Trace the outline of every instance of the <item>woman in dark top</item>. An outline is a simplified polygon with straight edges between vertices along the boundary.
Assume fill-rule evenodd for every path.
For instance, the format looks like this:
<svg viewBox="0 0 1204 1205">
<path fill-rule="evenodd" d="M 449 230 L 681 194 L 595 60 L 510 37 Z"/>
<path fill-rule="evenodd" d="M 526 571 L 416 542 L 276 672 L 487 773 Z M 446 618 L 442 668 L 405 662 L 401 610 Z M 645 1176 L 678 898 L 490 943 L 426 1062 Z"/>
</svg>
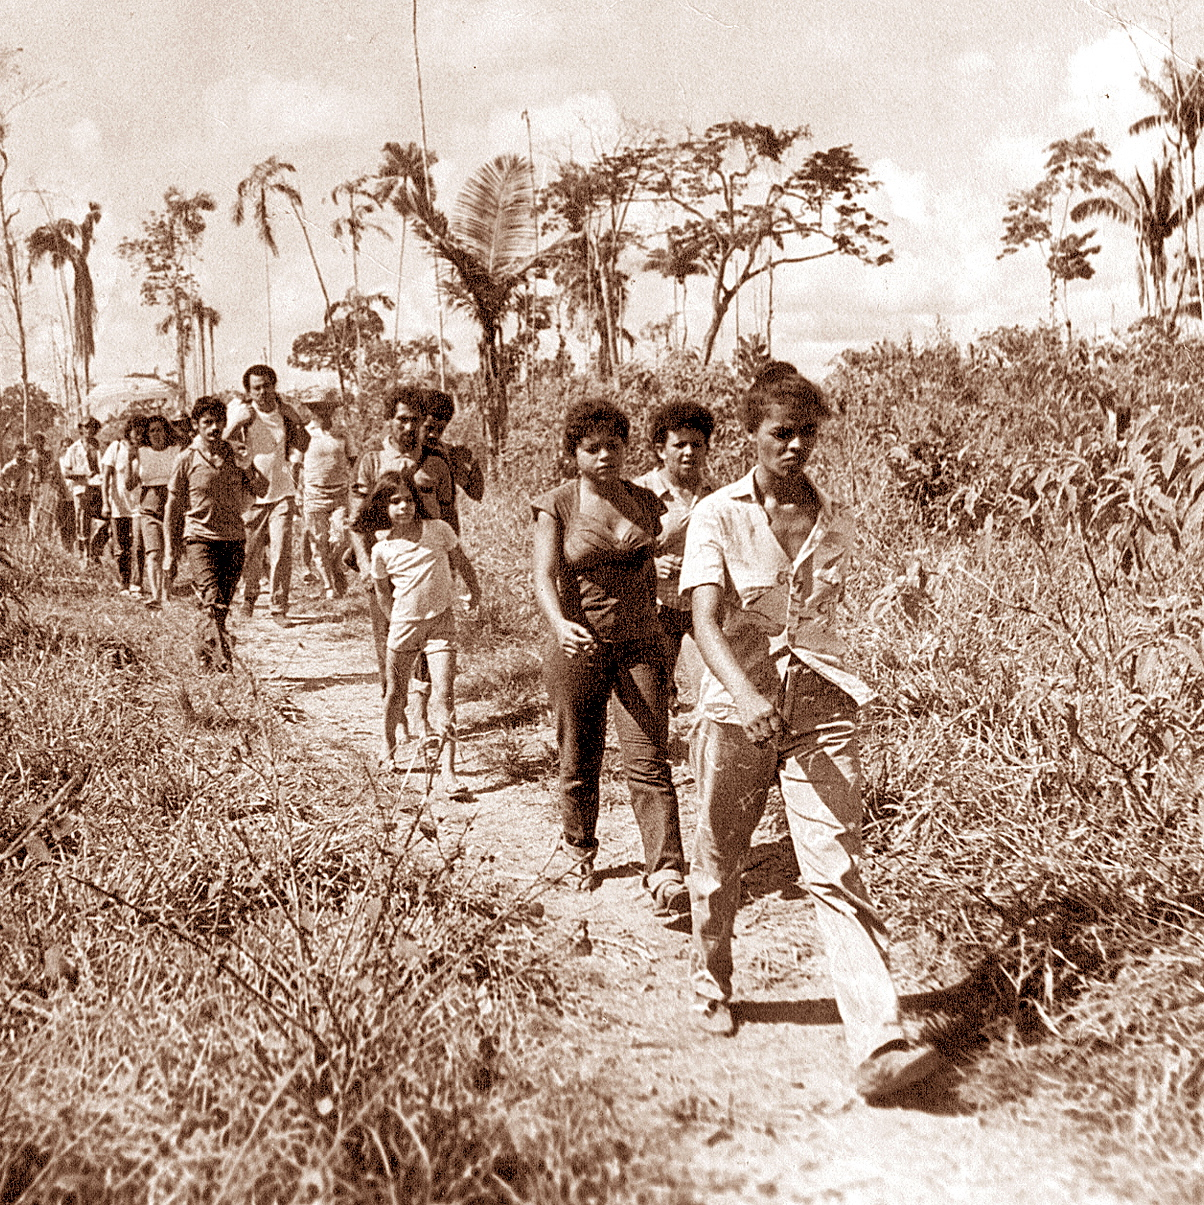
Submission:
<svg viewBox="0 0 1204 1205">
<path fill-rule="evenodd" d="M 598 884 L 594 870 L 601 762 L 603 758 L 608 698 L 617 700 L 616 724 L 629 790 L 645 853 L 644 883 L 652 894 L 655 914 L 670 918 L 689 910 L 677 802 L 667 757 L 669 695 L 662 634 L 657 617 L 654 555 L 662 503 L 652 492 L 621 478 L 629 431 L 628 417 L 607 402 L 580 402 L 566 415 L 565 452 L 576 461 L 578 476 L 534 500 L 534 580 L 537 600 L 552 632 L 544 661 L 548 690 L 556 714 L 564 840 L 579 886 L 591 890 Z"/>
</svg>

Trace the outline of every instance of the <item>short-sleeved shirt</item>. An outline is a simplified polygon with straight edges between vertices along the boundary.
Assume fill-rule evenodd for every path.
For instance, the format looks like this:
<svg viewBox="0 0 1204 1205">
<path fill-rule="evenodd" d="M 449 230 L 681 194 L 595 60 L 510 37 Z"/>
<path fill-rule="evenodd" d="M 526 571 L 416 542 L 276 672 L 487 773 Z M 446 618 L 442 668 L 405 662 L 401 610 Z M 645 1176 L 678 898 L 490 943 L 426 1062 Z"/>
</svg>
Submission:
<svg viewBox="0 0 1204 1205">
<path fill-rule="evenodd" d="M 33 477 L 33 465 L 25 455 L 21 454 L 10 460 L 0 471 L 0 477 L 6 486 L 14 491 L 18 497 L 26 496 L 31 493 Z"/>
<path fill-rule="evenodd" d="M 153 487 L 164 486 L 168 483 L 177 458 L 182 451 L 178 446 L 170 445 L 159 451 L 147 445 L 138 450 L 138 472 L 140 483 L 145 487 Z"/>
<path fill-rule="evenodd" d="M 454 484 L 446 461 L 439 457 L 428 456 L 423 449 L 416 448 L 414 453 L 402 453 L 390 439 L 385 438 L 380 449 L 365 453 L 357 463 L 355 493 L 362 498 L 367 496 L 376 480 L 386 471 L 397 471 L 404 468 L 413 471 L 415 484 L 420 494 L 424 518 L 431 519 L 446 519 L 443 509 L 448 497 L 454 497 Z"/>
<path fill-rule="evenodd" d="M 80 438 L 71 444 L 60 460 L 60 465 L 63 475 L 67 480 L 73 495 L 81 495 L 90 487 L 98 488 L 101 484 L 100 467 L 100 450 L 98 445 Z"/>
<path fill-rule="evenodd" d="M 688 522 L 697 503 L 711 492 L 711 486 L 704 482 L 697 493 L 686 496 L 675 490 L 664 468 L 660 467 L 634 479 L 634 483 L 648 489 L 658 497 L 666 508 L 657 545 L 657 555 L 683 556 Z M 677 610 L 690 610 L 690 598 L 679 593 L 679 574 L 662 577 L 657 575 L 657 597 L 661 605 Z"/>
<path fill-rule="evenodd" d="M 120 439 L 109 444 L 102 457 L 101 462 L 102 469 L 112 469 L 109 492 L 110 513 L 112 518 L 128 518 L 133 516 L 137 509 L 136 492 L 126 487 L 131 459 L 131 445 Z"/>
<path fill-rule="evenodd" d="M 767 698 L 775 699 L 791 655 L 862 703 L 873 697 L 874 691 L 840 664 L 847 647 L 834 628 L 836 607 L 843 596 L 846 570 L 854 541 L 853 523 L 847 512 L 816 489 L 821 511 L 792 564 L 774 533 L 755 482 L 754 471 L 732 484 L 717 490 L 697 504 L 688 528 L 680 587 L 684 593 L 706 583 L 719 586 L 724 602 L 723 631 L 735 658 L 755 688 Z M 738 723 L 738 711 L 731 696 L 708 668 L 700 690 L 700 707 L 709 718 L 725 723 Z"/>
<path fill-rule="evenodd" d="M 139 504 L 139 514 L 158 519 L 163 518 L 168 483 L 177 458 L 181 453 L 180 447 L 170 445 L 159 451 L 147 445 L 138 450 L 138 474 L 141 485 Z"/>
<path fill-rule="evenodd" d="M 229 453 L 213 457 L 194 442 L 180 453 L 173 470 L 168 489 L 169 494 L 186 499 L 184 540 L 219 541 L 245 540 L 245 528 L 242 516 L 248 505 L 255 500 L 252 471 L 238 467 Z"/>
<path fill-rule="evenodd" d="M 558 589 L 562 612 L 567 620 L 587 626 L 598 639 L 615 643 L 655 638 L 660 632 L 656 611 L 656 578 L 654 556 L 663 504 L 649 489 L 623 481 L 633 517 L 616 535 L 580 512 L 580 480 L 573 479 L 533 500 L 533 514 L 548 513 L 556 520 L 559 538 Z"/>
<path fill-rule="evenodd" d="M 345 493 L 350 485 L 352 476 L 351 461 L 346 437 L 338 432 L 325 430 L 316 423 L 310 423 L 306 428 L 310 436 L 309 445 L 304 455 L 304 479 L 307 490 L 314 488 L 326 490 L 339 488 Z"/>
<path fill-rule="evenodd" d="M 417 541 L 386 538 L 378 541 L 372 548 L 371 570 L 374 580 L 390 580 L 393 588 L 392 621 L 400 622 L 433 618 L 450 608 L 455 600 L 449 554 L 460 543 L 455 533 L 444 521 L 426 519 L 421 522 L 421 533 Z"/>
</svg>

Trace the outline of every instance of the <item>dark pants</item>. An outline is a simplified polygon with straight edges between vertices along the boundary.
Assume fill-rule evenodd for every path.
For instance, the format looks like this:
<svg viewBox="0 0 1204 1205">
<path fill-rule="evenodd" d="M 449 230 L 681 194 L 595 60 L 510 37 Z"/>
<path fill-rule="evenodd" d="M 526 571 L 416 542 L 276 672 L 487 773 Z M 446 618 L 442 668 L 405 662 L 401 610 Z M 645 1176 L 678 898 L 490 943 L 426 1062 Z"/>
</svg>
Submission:
<svg viewBox="0 0 1204 1205">
<path fill-rule="evenodd" d="M 91 564 L 98 560 L 108 538 L 108 526 L 102 515 L 102 499 L 99 487 L 88 486 L 83 493 L 73 495 L 77 551 Z"/>
<path fill-rule="evenodd" d="M 129 517 L 111 517 L 109 521 L 110 532 L 121 588 L 128 589 L 131 581 L 131 570 L 133 551 L 133 519 Z"/>
<path fill-rule="evenodd" d="M 243 568 L 245 557 L 245 541 L 188 540 L 187 551 L 193 589 L 202 615 L 198 638 L 198 655 L 203 663 L 214 664 L 219 668 L 229 668 L 229 648 L 226 636 L 226 623 L 230 606 Z"/>
<path fill-rule="evenodd" d="M 671 695 L 675 698 L 677 693 L 675 675 L 677 662 L 680 652 L 683 637 L 688 634 L 692 635 L 692 612 L 688 609 L 681 610 L 661 605 L 658 609 L 658 617 L 665 639 L 667 672 Z"/>
<path fill-rule="evenodd" d="M 569 659 L 558 646 L 549 645 L 545 655 L 545 677 L 556 717 L 560 762 L 560 785 L 564 838 L 567 844 L 582 850 L 597 848 L 596 828 L 599 811 L 599 781 L 605 741 L 608 700 L 613 692 L 617 703 L 615 720 L 632 806 L 644 845 L 646 885 L 653 890 L 664 880 L 681 877 L 684 867 L 677 799 L 667 758 L 668 722 L 668 691 L 661 642 L 598 642 L 594 653 Z"/>
</svg>

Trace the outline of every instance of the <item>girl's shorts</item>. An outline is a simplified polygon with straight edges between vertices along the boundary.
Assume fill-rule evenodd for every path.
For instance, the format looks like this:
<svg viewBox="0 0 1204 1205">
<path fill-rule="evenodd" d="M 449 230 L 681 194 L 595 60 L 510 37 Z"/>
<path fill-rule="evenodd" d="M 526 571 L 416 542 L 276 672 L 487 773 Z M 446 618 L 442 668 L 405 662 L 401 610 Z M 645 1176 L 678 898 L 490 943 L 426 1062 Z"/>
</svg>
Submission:
<svg viewBox="0 0 1204 1205">
<path fill-rule="evenodd" d="M 428 654 L 454 651 L 455 627 L 453 611 L 449 608 L 433 618 L 407 620 L 391 619 L 386 646 L 390 651 L 413 653 L 424 652 Z"/>
<path fill-rule="evenodd" d="M 146 552 L 161 553 L 165 551 L 164 523 L 161 517 L 157 517 L 151 514 L 143 513 L 139 516 L 143 547 Z"/>
</svg>

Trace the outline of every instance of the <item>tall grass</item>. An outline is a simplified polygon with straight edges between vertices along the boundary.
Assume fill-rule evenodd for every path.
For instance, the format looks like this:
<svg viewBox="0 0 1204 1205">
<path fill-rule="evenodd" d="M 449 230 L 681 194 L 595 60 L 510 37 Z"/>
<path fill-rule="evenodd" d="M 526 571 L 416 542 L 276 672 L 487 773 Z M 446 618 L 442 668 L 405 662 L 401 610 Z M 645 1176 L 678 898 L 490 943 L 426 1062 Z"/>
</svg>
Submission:
<svg viewBox="0 0 1204 1205">
<path fill-rule="evenodd" d="M 25 624 L 10 623 L 0 672 L 0 961 L 0 1199 L 7 1201 L 551 1201 L 621 1197 L 641 1166 L 642 1142 L 588 1114 L 591 1085 L 540 1080 L 539 1038 L 562 1006 L 539 910 L 499 896 L 421 809 L 383 789 L 349 759 L 299 743 L 246 674 L 204 679 L 179 661 L 191 619 L 171 608 L 153 626 L 136 605 L 98 601 L 97 586 L 50 558 L 24 596 Z"/>
</svg>

